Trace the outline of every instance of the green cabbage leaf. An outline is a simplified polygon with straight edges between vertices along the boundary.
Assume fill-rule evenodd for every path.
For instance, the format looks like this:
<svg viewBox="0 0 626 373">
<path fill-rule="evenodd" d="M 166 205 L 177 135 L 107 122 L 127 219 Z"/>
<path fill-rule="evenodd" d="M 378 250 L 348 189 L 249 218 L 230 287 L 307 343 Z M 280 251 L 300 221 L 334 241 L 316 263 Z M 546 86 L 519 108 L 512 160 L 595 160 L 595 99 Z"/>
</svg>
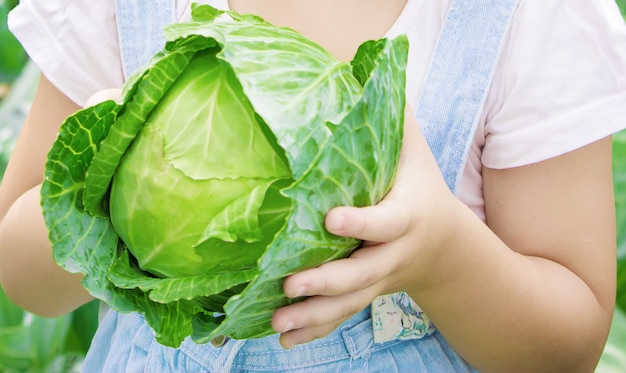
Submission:
<svg viewBox="0 0 626 373">
<path fill-rule="evenodd" d="M 323 48 L 293 30 L 272 25 L 257 16 L 218 11 L 207 5 L 193 5 L 192 21 L 166 27 L 167 46 L 126 82 L 120 101 L 106 101 L 75 113 L 64 122 L 48 156 L 41 193 L 44 216 L 56 262 L 69 272 L 84 274 L 83 287 L 119 313 L 141 312 L 161 344 L 177 347 L 187 336 L 202 344 L 221 334 L 236 339 L 263 337 L 273 333 L 270 323 L 274 310 L 301 299 L 286 299 L 282 289 L 285 276 L 348 255 L 360 245 L 359 240 L 331 235 L 324 227 L 324 216 L 335 206 L 369 206 L 378 203 L 391 188 L 397 168 L 402 138 L 405 98 L 405 73 L 408 46 L 406 37 L 368 41 L 361 46 L 350 64 L 339 61 Z"/>
</svg>

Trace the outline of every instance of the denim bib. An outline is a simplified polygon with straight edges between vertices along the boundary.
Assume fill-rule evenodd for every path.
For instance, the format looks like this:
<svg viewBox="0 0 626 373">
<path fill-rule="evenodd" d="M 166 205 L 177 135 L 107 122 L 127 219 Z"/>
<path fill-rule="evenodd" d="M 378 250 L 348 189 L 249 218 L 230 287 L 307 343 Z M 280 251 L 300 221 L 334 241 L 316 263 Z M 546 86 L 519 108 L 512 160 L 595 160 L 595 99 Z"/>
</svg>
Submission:
<svg viewBox="0 0 626 373">
<path fill-rule="evenodd" d="M 456 193 L 500 54 L 508 31 L 520 0 L 453 0 L 445 20 L 430 65 L 416 110 L 417 120 L 449 188 Z M 143 65 L 165 45 L 161 27 L 174 22 L 175 0 L 115 0 L 120 47 L 124 73 L 126 78 Z M 375 342 L 423 338 L 436 330 L 429 319 L 405 292 L 377 297 L 371 305 L 372 328 Z"/>
</svg>

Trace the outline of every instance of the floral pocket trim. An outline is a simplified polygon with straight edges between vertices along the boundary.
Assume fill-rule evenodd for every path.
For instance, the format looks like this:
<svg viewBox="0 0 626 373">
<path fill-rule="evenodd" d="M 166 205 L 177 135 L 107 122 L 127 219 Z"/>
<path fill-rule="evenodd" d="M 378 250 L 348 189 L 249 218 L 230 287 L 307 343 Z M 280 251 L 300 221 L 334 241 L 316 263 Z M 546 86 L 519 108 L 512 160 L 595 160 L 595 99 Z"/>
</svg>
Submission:
<svg viewBox="0 0 626 373">
<path fill-rule="evenodd" d="M 372 304 L 372 317 L 374 337 L 374 342 L 379 343 L 394 340 L 419 339 L 431 334 L 435 331 L 435 327 L 428 317 L 412 299 L 404 292 L 380 296 L 375 299 Z"/>
</svg>

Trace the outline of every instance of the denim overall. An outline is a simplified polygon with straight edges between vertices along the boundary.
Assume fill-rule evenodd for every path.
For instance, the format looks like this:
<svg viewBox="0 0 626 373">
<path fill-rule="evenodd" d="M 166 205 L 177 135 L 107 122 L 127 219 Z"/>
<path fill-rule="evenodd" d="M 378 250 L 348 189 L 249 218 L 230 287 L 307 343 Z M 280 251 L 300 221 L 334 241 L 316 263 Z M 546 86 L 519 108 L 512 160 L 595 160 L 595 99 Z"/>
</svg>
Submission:
<svg viewBox="0 0 626 373">
<path fill-rule="evenodd" d="M 355 315 L 326 337 L 286 350 L 280 346 L 277 335 L 251 340 L 224 340 L 198 345 L 187 338 L 177 350 L 156 343 L 152 330 L 138 313 L 120 314 L 110 309 L 101 322 L 83 366 L 83 372 L 279 372 L 283 371 L 320 372 L 476 372 L 451 347 L 413 302 L 403 310 L 410 316 L 428 325 L 427 329 L 405 331 L 390 339 L 374 342 L 373 309 L 369 307 Z M 416 116 L 450 190 L 456 192 L 501 49 L 520 0 L 453 0 L 442 29 L 416 111 Z M 174 0 L 115 0 L 124 72 L 127 77 L 140 67 L 163 45 L 161 26 L 174 22 Z M 398 304 L 407 296 L 399 293 L 381 297 Z"/>
</svg>

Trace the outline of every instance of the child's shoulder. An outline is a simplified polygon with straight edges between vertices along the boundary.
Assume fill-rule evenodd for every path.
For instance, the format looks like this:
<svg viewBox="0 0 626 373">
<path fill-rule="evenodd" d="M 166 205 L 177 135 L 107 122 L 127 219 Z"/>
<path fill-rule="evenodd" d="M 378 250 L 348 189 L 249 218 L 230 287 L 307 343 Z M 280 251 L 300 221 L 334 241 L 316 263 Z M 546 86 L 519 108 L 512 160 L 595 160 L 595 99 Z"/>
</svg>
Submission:
<svg viewBox="0 0 626 373">
<path fill-rule="evenodd" d="M 528 1 L 522 0 L 501 57 L 487 104 L 488 111 L 485 133 L 488 140 L 481 157 L 483 165 L 493 168 L 510 168 L 538 162 L 571 151 L 624 128 L 622 119 L 626 112 L 623 103 L 626 97 L 626 27 L 614 0 L 560 0 Z M 603 113 L 602 119 L 597 118 L 599 112 Z"/>
<path fill-rule="evenodd" d="M 10 29 L 18 39 L 30 56 L 52 83 L 75 102 L 82 106 L 87 98 L 95 92 L 105 88 L 121 86 L 123 79 L 120 66 L 114 0 L 50 0 L 44 1 L 22 0 L 18 6 L 9 14 L 8 24 Z"/>
</svg>

